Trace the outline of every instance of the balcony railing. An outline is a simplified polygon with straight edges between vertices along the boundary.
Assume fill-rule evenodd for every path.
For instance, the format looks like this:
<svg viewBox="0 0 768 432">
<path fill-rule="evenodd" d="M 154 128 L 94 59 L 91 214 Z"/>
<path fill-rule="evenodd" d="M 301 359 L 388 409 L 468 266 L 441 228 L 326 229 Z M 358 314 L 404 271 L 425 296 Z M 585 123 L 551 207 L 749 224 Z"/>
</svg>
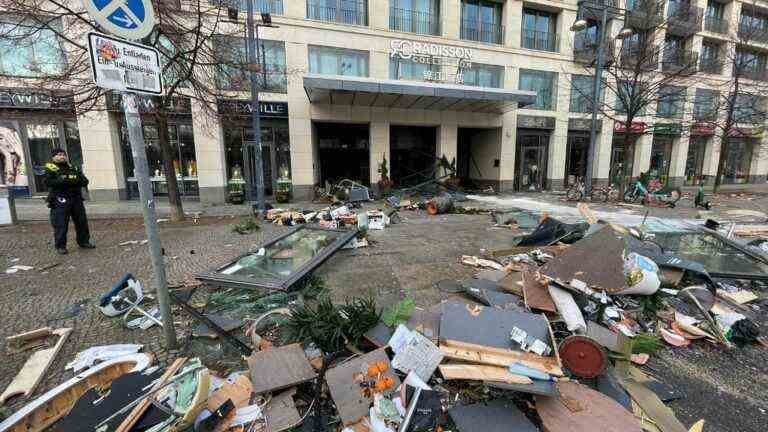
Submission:
<svg viewBox="0 0 768 432">
<path fill-rule="evenodd" d="M 522 29 L 522 47 L 524 48 L 538 50 L 542 51 L 559 52 L 559 38 L 557 34 L 550 32 L 545 32 L 527 29 Z"/>
<path fill-rule="evenodd" d="M 368 26 L 367 1 L 338 0 L 330 5 L 326 2 L 318 2 L 309 0 L 307 3 L 307 18 L 315 20 L 353 25 Z"/>
<path fill-rule="evenodd" d="M 664 2 L 653 0 L 628 0 L 627 5 L 626 22 L 628 27 L 639 29 L 649 29 L 660 25 L 663 21 Z"/>
<path fill-rule="evenodd" d="M 768 43 L 768 29 L 755 26 L 748 23 L 741 22 L 739 26 L 738 31 L 738 36 L 741 41 L 745 42 L 749 42 Z"/>
<path fill-rule="evenodd" d="M 699 66 L 699 70 L 704 73 L 710 74 L 714 74 L 719 75 L 723 73 L 723 62 L 716 58 L 711 58 L 701 57 Z"/>
<path fill-rule="evenodd" d="M 497 44 L 503 44 L 504 40 L 505 29 L 502 25 L 491 23 L 480 22 L 473 20 L 463 20 L 462 22 L 460 34 L 461 39 Z"/>
<path fill-rule="evenodd" d="M 687 37 L 701 30 L 702 26 L 703 9 L 701 8 L 682 3 L 675 2 L 668 5 L 668 10 L 667 32 L 678 36 Z"/>
<path fill-rule="evenodd" d="M 390 30 L 421 34 L 436 35 L 440 35 L 440 16 L 426 12 L 395 8 L 390 9 L 390 22 L 389 26 Z"/>
<path fill-rule="evenodd" d="M 589 7 L 581 7 L 579 11 L 580 16 L 585 19 L 600 22 L 602 18 L 602 9 L 608 7 L 608 19 L 615 18 L 620 16 L 619 7 L 619 0 L 594 0 L 589 3 Z"/>
<path fill-rule="evenodd" d="M 658 46 L 634 43 L 636 44 L 627 44 L 623 45 L 620 53 L 621 65 L 628 68 L 633 68 L 639 65 L 641 69 L 652 70 L 656 70 L 658 67 L 659 58 L 658 53 Z"/>
<path fill-rule="evenodd" d="M 741 68 L 741 74 L 744 78 L 760 81 L 768 81 L 768 69 L 762 68 Z"/>
<path fill-rule="evenodd" d="M 664 53 L 662 60 L 662 71 L 687 75 L 695 73 L 697 71 L 698 53 L 688 50 L 672 50 Z"/>
<path fill-rule="evenodd" d="M 706 16 L 704 20 L 705 25 L 704 26 L 705 30 L 711 32 L 716 33 L 723 34 L 727 35 L 729 30 L 728 21 L 724 19 L 711 16 Z"/>
<path fill-rule="evenodd" d="M 284 11 L 283 0 L 255 0 L 255 12 L 269 13 L 275 15 L 283 15 Z M 235 7 L 242 11 L 248 10 L 246 0 L 209 0 L 209 4 L 220 7 Z"/>
<path fill-rule="evenodd" d="M 585 63 L 590 65 L 596 62 L 597 58 L 598 43 L 595 35 L 581 33 L 577 33 L 574 38 L 574 61 L 581 63 Z M 613 41 L 606 41 L 604 48 L 604 60 L 607 66 L 613 58 L 613 55 L 615 47 Z"/>
</svg>

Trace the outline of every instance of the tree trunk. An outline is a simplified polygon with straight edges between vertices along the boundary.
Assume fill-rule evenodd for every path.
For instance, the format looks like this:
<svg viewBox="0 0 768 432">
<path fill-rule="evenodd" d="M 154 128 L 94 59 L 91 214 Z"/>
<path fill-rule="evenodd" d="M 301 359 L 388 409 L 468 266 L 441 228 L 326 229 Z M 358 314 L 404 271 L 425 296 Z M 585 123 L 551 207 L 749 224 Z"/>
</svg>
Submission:
<svg viewBox="0 0 768 432">
<path fill-rule="evenodd" d="M 178 157 L 178 153 L 171 146 L 168 128 L 167 115 L 162 98 L 158 98 L 156 106 L 157 111 L 156 115 L 158 131 L 159 145 L 161 150 L 163 165 L 163 170 L 166 178 L 170 211 L 170 219 L 175 222 L 179 222 L 185 219 L 182 201 L 180 195 L 174 162 Z"/>
</svg>

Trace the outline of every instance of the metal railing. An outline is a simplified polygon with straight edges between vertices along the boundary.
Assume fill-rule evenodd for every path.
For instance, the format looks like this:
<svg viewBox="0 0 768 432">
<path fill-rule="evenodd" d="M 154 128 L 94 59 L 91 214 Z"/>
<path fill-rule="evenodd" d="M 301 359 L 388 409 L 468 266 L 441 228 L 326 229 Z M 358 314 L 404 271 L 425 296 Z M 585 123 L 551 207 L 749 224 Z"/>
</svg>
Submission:
<svg viewBox="0 0 768 432">
<path fill-rule="evenodd" d="M 649 45 L 636 43 L 630 44 L 625 43 L 622 47 L 620 52 L 621 64 L 625 67 L 633 67 L 639 64 L 644 69 L 649 69 L 654 70 L 658 68 L 658 47 Z"/>
<path fill-rule="evenodd" d="M 663 2 L 654 0 L 635 0 L 633 1 L 627 1 L 627 6 L 626 21 L 628 26 L 642 29 L 651 28 L 657 26 L 663 22 L 663 17 L 664 7 Z"/>
<path fill-rule="evenodd" d="M 704 21 L 704 26 L 705 30 L 710 32 L 722 34 L 728 34 L 729 28 L 728 21 L 724 19 L 712 16 L 705 16 Z"/>
<path fill-rule="evenodd" d="M 738 31 L 738 37 L 744 41 L 751 42 L 768 43 L 768 29 L 759 27 L 753 25 L 748 23 L 743 22 L 739 24 Z"/>
<path fill-rule="evenodd" d="M 368 26 L 368 14 L 367 1 L 337 0 L 334 5 L 329 6 L 325 3 L 307 0 L 307 18 L 315 20 L 362 26 Z"/>
<path fill-rule="evenodd" d="M 440 19 L 439 15 L 425 12 L 403 9 L 392 7 L 390 9 L 389 26 L 390 30 L 421 34 L 436 35 L 440 35 Z"/>
<path fill-rule="evenodd" d="M 491 23 L 480 22 L 473 20 L 463 20 L 460 31 L 460 35 L 461 39 L 470 40 L 495 44 L 504 44 L 504 39 L 505 29 L 503 25 Z"/>
<path fill-rule="evenodd" d="M 537 31 L 538 30 L 522 29 L 522 41 L 521 46 L 524 48 L 544 51 L 559 52 L 559 38 L 557 33 Z"/>
<path fill-rule="evenodd" d="M 697 69 L 698 57 L 698 53 L 688 50 L 677 49 L 677 50 L 665 51 L 662 60 L 662 71 L 671 72 L 685 72 L 691 74 L 695 73 Z"/>
<path fill-rule="evenodd" d="M 746 78 L 749 79 L 761 81 L 768 81 L 768 69 L 756 67 L 757 68 L 741 68 L 741 75 Z"/>
<path fill-rule="evenodd" d="M 258 13 L 269 13 L 275 15 L 284 15 L 284 9 L 283 0 L 255 0 L 255 11 Z M 227 6 L 232 7 L 236 7 L 240 10 L 244 11 L 247 10 L 247 0 L 209 0 L 209 3 L 214 6 L 223 7 Z"/>
<path fill-rule="evenodd" d="M 718 74 L 718 75 L 723 73 L 723 62 L 716 58 L 701 57 L 699 65 L 699 70 L 704 73 L 713 74 Z"/>
<path fill-rule="evenodd" d="M 680 36 L 688 36 L 700 31 L 702 27 L 703 9 L 701 8 L 682 3 L 669 3 L 667 11 L 668 21 L 667 31 Z"/>
<path fill-rule="evenodd" d="M 591 64 L 596 61 L 597 56 L 598 44 L 596 35 L 581 33 L 577 33 L 574 38 L 574 60 L 578 62 L 587 63 Z M 607 66 L 611 62 L 614 57 L 615 43 L 611 40 L 607 40 L 604 44 L 605 55 L 604 60 Z"/>
</svg>

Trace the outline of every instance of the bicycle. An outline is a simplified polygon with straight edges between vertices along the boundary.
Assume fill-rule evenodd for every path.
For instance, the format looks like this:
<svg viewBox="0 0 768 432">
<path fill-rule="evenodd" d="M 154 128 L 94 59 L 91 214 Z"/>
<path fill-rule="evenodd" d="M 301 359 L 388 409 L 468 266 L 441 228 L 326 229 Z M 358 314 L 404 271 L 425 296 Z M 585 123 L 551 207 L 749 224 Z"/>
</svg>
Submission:
<svg viewBox="0 0 768 432">
<path fill-rule="evenodd" d="M 642 205 L 651 205 L 660 206 L 662 205 L 674 208 L 682 195 L 680 188 L 676 187 L 669 187 L 663 186 L 655 179 L 649 183 L 648 188 L 644 187 L 641 181 L 636 180 L 632 186 L 626 190 L 623 199 L 627 203 L 634 203 L 639 197 Z"/>
<path fill-rule="evenodd" d="M 579 201 L 586 200 L 587 195 L 586 186 L 581 177 L 577 179 L 566 192 L 566 198 L 570 201 Z M 609 185 L 609 187 L 605 187 L 599 188 L 593 187 L 591 192 L 589 194 L 590 201 L 602 201 L 607 202 L 610 196 L 618 200 L 618 190 L 613 189 L 613 185 Z"/>
<path fill-rule="evenodd" d="M 619 197 L 619 189 L 615 187 L 614 183 L 610 183 L 606 186 L 593 188 L 592 195 L 592 200 L 595 201 L 609 202 L 610 201 L 618 201 Z"/>
</svg>

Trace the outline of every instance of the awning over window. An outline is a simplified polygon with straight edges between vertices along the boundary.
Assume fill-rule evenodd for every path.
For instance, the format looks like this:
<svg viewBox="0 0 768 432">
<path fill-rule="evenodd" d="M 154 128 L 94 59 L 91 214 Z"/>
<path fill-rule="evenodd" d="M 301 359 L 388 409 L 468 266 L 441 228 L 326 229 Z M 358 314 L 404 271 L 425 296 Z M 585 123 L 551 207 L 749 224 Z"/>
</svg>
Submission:
<svg viewBox="0 0 768 432">
<path fill-rule="evenodd" d="M 409 109 L 422 109 L 442 111 L 458 111 L 496 113 L 500 114 L 535 102 L 536 93 L 531 91 L 479 87 L 427 82 L 417 82 L 341 76 L 333 76 L 309 74 L 303 77 L 304 88 L 311 103 Z"/>
</svg>

